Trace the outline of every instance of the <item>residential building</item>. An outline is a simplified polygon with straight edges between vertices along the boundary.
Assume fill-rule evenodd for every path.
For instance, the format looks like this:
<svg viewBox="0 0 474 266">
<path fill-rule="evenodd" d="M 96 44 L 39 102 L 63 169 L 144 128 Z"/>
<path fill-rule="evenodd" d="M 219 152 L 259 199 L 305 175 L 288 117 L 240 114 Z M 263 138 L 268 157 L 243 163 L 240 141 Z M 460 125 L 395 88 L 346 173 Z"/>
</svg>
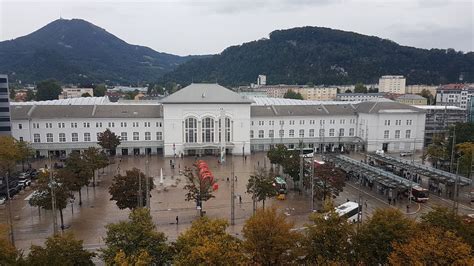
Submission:
<svg viewBox="0 0 474 266">
<path fill-rule="evenodd" d="M 462 123 L 466 122 L 466 109 L 454 106 L 447 106 L 419 105 L 414 107 L 416 107 L 425 111 L 426 112 L 425 131 L 425 146 L 426 146 L 432 143 L 433 136 L 437 134 L 442 134 L 448 131 L 449 127 L 457 123 Z"/>
<path fill-rule="evenodd" d="M 406 90 L 406 80 L 403 76 L 387 75 L 386 76 L 382 76 L 379 80 L 379 86 L 378 84 L 379 92 L 385 92 L 399 94 L 405 94 Z"/>
<path fill-rule="evenodd" d="M 470 123 L 474 123 L 474 96 L 471 96 L 470 102 L 468 110 L 468 117 L 467 121 L 472 122 Z"/>
<path fill-rule="evenodd" d="M 94 96 L 93 92 L 93 88 L 79 88 L 75 87 L 73 88 L 62 88 L 62 91 L 58 98 L 60 99 L 77 98 L 78 98 L 83 96 L 81 95 L 88 94 L 92 97 Z"/>
<path fill-rule="evenodd" d="M 259 86 L 266 85 L 266 75 L 259 75 L 257 81 L 257 85 Z"/>
<path fill-rule="evenodd" d="M 474 96 L 474 86 L 466 84 L 446 84 L 448 85 L 443 85 L 437 88 L 436 105 L 440 105 L 442 106 L 446 105 L 451 106 L 457 106 L 466 109 L 470 104 L 471 97 Z"/>
<path fill-rule="evenodd" d="M 10 109 L 9 97 L 8 80 L 8 76 L 6 75 L 0 74 L 0 136 L 5 135 L 10 135 L 11 133 Z"/>
<path fill-rule="evenodd" d="M 404 94 L 395 98 L 395 101 L 403 104 L 412 105 L 427 105 L 427 100 L 426 98 L 416 94 Z"/>
<path fill-rule="evenodd" d="M 285 85 L 279 84 L 281 85 L 272 85 L 258 86 L 252 89 L 252 91 L 257 92 L 264 92 L 268 97 L 277 98 L 283 98 L 286 92 L 290 90 L 301 94 L 305 100 L 332 100 L 336 99 L 337 93 L 337 87 L 312 86 L 300 85 Z"/>
<path fill-rule="evenodd" d="M 348 150 L 366 150 L 371 152 L 381 148 L 391 153 L 406 150 L 421 149 L 423 144 L 425 121 L 425 113 L 421 109 L 391 101 L 354 103 L 350 102 L 313 101 L 257 97 L 251 98 L 243 96 L 216 84 L 192 84 L 158 101 L 151 101 L 146 104 L 136 101 L 113 103 L 108 101 L 106 97 L 85 98 L 38 102 L 12 103 L 12 121 L 14 137 L 28 141 L 38 156 L 46 156 L 52 151 L 58 156 L 97 145 L 97 134 L 108 128 L 123 139 L 116 151 L 118 155 L 141 154 L 161 154 L 165 156 L 186 155 L 248 154 L 252 151 L 265 151 L 277 144 L 283 144 L 290 148 L 296 148 L 301 141 L 306 149 L 329 152 Z"/>
<path fill-rule="evenodd" d="M 406 85 L 406 93 L 409 94 L 419 94 L 424 90 L 429 91 L 433 97 L 436 97 L 437 92 L 436 91 L 439 86 L 429 85 Z"/>
<path fill-rule="evenodd" d="M 341 101 L 377 101 L 378 99 L 385 98 L 385 93 L 338 93 L 336 97 L 336 100 Z"/>
</svg>

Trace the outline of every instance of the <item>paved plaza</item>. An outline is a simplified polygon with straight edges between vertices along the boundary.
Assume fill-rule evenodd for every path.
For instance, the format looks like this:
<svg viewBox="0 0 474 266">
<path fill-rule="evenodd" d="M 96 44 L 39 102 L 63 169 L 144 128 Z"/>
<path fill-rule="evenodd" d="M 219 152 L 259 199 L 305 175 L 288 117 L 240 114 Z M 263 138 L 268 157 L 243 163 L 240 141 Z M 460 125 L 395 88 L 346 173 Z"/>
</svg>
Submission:
<svg viewBox="0 0 474 266">
<path fill-rule="evenodd" d="M 144 172 L 146 157 L 129 157 L 115 158 L 115 163 L 106 168 L 99 178 L 99 184 L 95 187 L 90 186 L 82 190 L 83 205 L 79 206 L 77 196 L 75 202 L 69 205 L 64 211 L 64 219 L 67 231 L 73 232 L 77 238 L 84 240 L 86 248 L 94 250 L 104 245 L 105 225 L 127 219 L 130 210 L 119 210 L 108 192 L 113 177 L 118 171 L 123 172 L 136 166 Z M 175 169 L 170 167 L 170 159 L 159 156 L 152 156 L 150 160 L 150 173 L 155 179 L 156 187 L 151 193 L 151 213 L 159 231 L 164 232 L 170 240 L 175 240 L 180 233 L 187 229 L 190 225 L 199 215 L 194 202 L 185 201 L 185 192 L 183 188 L 186 182 L 185 177 L 178 173 L 186 166 L 191 166 L 195 159 L 194 157 L 175 158 Z M 271 166 L 264 153 L 258 153 L 247 157 L 239 156 L 228 156 L 225 164 L 219 164 L 216 157 L 202 157 L 208 164 L 218 181 L 219 188 L 215 193 L 215 198 L 211 199 L 203 204 L 203 209 L 208 217 L 230 219 L 231 207 L 230 192 L 231 182 L 227 181 L 227 177 L 231 177 L 232 168 L 237 179 L 235 185 L 235 225 L 229 227 L 227 231 L 239 237 L 244 223 L 252 214 L 252 203 L 250 195 L 245 192 L 248 179 L 257 166 Z M 33 190 L 26 190 L 12 200 L 16 246 L 21 249 L 28 249 L 31 244 L 42 244 L 47 237 L 52 234 L 52 217 L 51 212 L 32 207 L 24 200 Z M 434 205 L 452 207 L 453 201 L 430 194 L 429 202 L 420 204 L 412 203 L 407 213 L 407 200 L 401 200 L 394 204 L 389 205 L 386 197 L 369 190 L 350 180 L 335 201 L 336 206 L 348 200 L 356 201 L 360 199 L 363 204 L 363 219 L 367 218 L 376 208 L 387 207 L 398 208 L 414 219 L 419 218 L 421 214 L 430 211 Z M 276 206 L 279 210 L 287 215 L 289 220 L 295 223 L 295 228 L 301 227 L 308 223 L 311 205 L 309 194 L 290 191 L 286 200 L 269 199 L 265 206 Z M 466 214 L 474 212 L 469 203 L 461 203 L 458 212 Z M 0 209 L 0 223 L 6 223 L 6 208 L 4 204 Z M 164 186 L 159 185 L 160 169 L 163 169 L 164 179 Z M 364 155 L 356 154 L 351 154 L 352 158 L 360 159 Z M 36 162 L 33 167 L 41 167 L 42 162 Z M 176 224 L 176 216 L 179 216 L 179 225 Z M 242 198 L 241 204 L 238 195 Z"/>
</svg>

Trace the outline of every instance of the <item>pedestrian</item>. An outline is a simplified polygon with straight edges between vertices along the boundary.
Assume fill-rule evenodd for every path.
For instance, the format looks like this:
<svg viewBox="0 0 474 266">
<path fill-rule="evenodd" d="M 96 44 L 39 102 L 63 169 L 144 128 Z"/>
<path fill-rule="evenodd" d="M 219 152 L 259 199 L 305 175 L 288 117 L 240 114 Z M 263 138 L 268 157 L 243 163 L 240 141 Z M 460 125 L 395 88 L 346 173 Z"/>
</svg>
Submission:
<svg viewBox="0 0 474 266">
<path fill-rule="evenodd" d="M 391 197 L 388 197 L 388 201 L 389 205 L 391 205 L 391 201 L 392 201 Z"/>
<path fill-rule="evenodd" d="M 236 177 L 235 175 L 234 180 L 237 181 L 237 176 Z"/>
<path fill-rule="evenodd" d="M 240 194 L 239 197 L 239 203 L 242 204 L 242 198 Z"/>
<path fill-rule="evenodd" d="M 396 198 L 393 198 L 393 205 L 397 204 L 396 203 Z"/>
<path fill-rule="evenodd" d="M 368 206 L 367 201 L 366 199 L 364 203 L 366 210 Z"/>
<path fill-rule="evenodd" d="M 227 182 L 229 182 L 229 177 L 227 177 Z"/>
<path fill-rule="evenodd" d="M 179 223 L 179 218 L 180 217 L 176 216 L 176 225 L 180 224 Z"/>
<path fill-rule="evenodd" d="M 406 207 L 407 213 L 409 213 L 410 206 L 408 204 Z"/>
<path fill-rule="evenodd" d="M 347 202 L 351 201 L 347 198 L 346 201 Z"/>
<path fill-rule="evenodd" d="M 247 157 L 245 154 L 244 159 L 246 162 Z"/>
</svg>

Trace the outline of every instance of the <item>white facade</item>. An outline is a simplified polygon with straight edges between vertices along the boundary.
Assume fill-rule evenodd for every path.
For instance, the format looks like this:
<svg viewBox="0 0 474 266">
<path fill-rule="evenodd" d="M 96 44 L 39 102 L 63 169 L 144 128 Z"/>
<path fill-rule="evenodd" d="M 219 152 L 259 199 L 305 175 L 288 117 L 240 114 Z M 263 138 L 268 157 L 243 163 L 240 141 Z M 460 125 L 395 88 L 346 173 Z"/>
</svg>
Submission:
<svg viewBox="0 0 474 266">
<path fill-rule="evenodd" d="M 357 103 L 353 102 L 344 103 L 305 101 L 266 98 L 251 100 L 215 84 L 193 84 L 169 96 L 159 103 L 144 105 L 130 103 L 126 104 L 116 104 L 104 101 L 97 105 L 97 99 L 91 99 L 92 105 L 81 100 L 81 105 L 39 104 L 12 104 L 12 133 L 15 138 L 29 142 L 39 155 L 46 155 L 51 151 L 59 155 L 97 145 L 97 134 L 108 128 L 117 135 L 122 137 L 122 143 L 116 150 L 117 155 L 156 153 L 166 156 L 217 154 L 224 152 L 235 154 L 248 154 L 252 151 L 267 150 L 275 144 L 284 144 L 291 148 L 295 148 L 299 142 L 303 141 L 304 147 L 326 152 L 352 150 L 361 150 L 374 151 L 378 149 L 389 151 L 402 151 L 422 148 L 425 128 L 425 115 L 424 110 L 390 101 Z"/>
<path fill-rule="evenodd" d="M 82 97 L 83 94 L 88 94 L 92 97 L 94 96 L 92 88 L 63 88 L 61 93 L 58 98 L 61 99 L 78 98 Z"/>
<path fill-rule="evenodd" d="M 388 75 L 386 76 L 382 76 L 379 80 L 379 92 L 385 92 L 399 94 L 405 94 L 406 90 L 406 79 L 402 76 L 396 76 Z"/>
<path fill-rule="evenodd" d="M 336 100 L 341 101 L 377 101 L 378 99 L 382 99 L 385 97 L 385 93 L 338 93 L 336 99 Z"/>
<path fill-rule="evenodd" d="M 257 81 L 257 85 L 266 85 L 266 75 L 259 75 Z"/>
<path fill-rule="evenodd" d="M 470 86 L 466 84 L 446 84 L 448 85 L 441 86 L 437 89 L 436 100 L 436 105 L 440 105 L 455 106 L 465 109 L 470 105 L 470 101 L 472 96 L 474 96 L 474 86 Z"/>
</svg>

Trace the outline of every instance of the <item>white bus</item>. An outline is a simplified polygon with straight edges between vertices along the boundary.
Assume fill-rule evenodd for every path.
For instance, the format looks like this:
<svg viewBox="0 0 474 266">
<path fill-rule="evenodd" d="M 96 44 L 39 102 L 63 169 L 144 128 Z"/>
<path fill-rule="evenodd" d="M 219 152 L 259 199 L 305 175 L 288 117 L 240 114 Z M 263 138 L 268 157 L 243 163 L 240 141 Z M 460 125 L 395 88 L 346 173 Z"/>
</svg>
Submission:
<svg viewBox="0 0 474 266">
<path fill-rule="evenodd" d="M 359 206 L 359 204 L 355 202 L 349 201 L 337 207 L 336 206 L 335 211 L 340 217 L 344 217 L 348 219 L 350 223 L 351 222 L 355 222 L 354 223 L 358 221 L 358 213 L 362 211 L 362 206 Z"/>
</svg>

